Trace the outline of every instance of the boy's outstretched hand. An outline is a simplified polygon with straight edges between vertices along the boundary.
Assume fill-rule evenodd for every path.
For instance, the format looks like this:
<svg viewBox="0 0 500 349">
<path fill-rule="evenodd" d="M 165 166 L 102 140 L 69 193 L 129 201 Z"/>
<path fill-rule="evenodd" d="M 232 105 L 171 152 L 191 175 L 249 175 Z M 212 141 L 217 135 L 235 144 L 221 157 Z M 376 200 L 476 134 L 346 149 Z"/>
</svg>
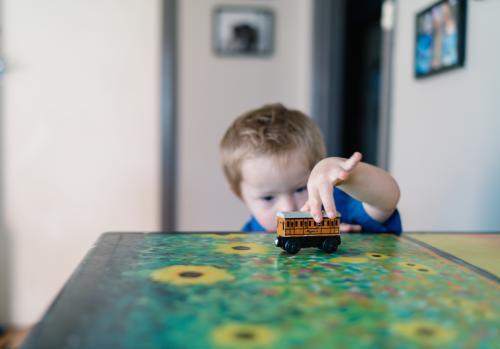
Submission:
<svg viewBox="0 0 500 349">
<path fill-rule="evenodd" d="M 310 212 L 317 223 L 321 222 L 323 218 L 322 211 L 322 204 L 328 217 L 333 219 L 336 215 L 336 208 L 333 196 L 333 187 L 347 180 L 362 158 L 362 154 L 356 151 L 350 158 L 346 159 L 334 157 L 326 158 L 317 163 L 312 170 L 307 183 L 308 195 L 308 200 L 300 210 Z M 340 226 L 342 231 L 360 231 L 361 227 L 357 225 L 344 224 Z"/>
</svg>

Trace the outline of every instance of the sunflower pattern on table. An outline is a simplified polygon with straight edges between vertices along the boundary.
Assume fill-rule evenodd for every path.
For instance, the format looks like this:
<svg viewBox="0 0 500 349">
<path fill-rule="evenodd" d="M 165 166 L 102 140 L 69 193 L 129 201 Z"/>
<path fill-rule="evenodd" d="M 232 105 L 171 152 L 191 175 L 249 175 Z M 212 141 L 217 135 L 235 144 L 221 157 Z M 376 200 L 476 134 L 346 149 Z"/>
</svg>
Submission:
<svg viewBox="0 0 500 349">
<path fill-rule="evenodd" d="M 169 283 L 180 285 L 203 284 L 211 284 L 222 281 L 229 281 L 234 279 L 234 277 L 226 271 L 222 269 L 209 266 L 185 265 L 175 265 L 156 270 L 151 273 L 151 279 L 158 282 Z"/>
<path fill-rule="evenodd" d="M 233 348 L 241 348 L 270 347 L 276 339 L 277 335 L 277 331 L 271 328 L 262 325 L 246 324 L 230 323 L 214 329 L 213 334 L 212 333 L 214 344 L 219 346 Z"/>
<path fill-rule="evenodd" d="M 443 297 L 440 301 L 450 308 L 463 312 L 464 317 L 471 319 L 493 319 L 498 318 L 498 313 L 495 313 L 495 309 L 491 307 L 488 301 L 484 300 L 471 300 L 462 298 L 452 297 Z"/>
<path fill-rule="evenodd" d="M 240 233 L 214 233 L 210 234 L 200 234 L 197 236 L 201 236 L 204 238 L 210 238 L 223 240 L 227 241 L 228 240 L 244 240 L 244 235 Z"/>
<path fill-rule="evenodd" d="M 412 262 L 404 261 L 399 263 L 403 268 L 411 270 L 419 273 L 430 274 L 436 274 L 436 271 L 432 269 L 427 266 L 411 261 Z"/>
<path fill-rule="evenodd" d="M 358 257 L 349 256 L 345 257 L 336 257 L 329 260 L 333 263 L 350 263 L 355 264 L 364 263 L 368 262 L 368 258 L 362 257 Z"/>
<path fill-rule="evenodd" d="M 394 324 L 391 328 L 394 334 L 405 337 L 411 341 L 422 345 L 426 347 L 442 347 L 445 345 L 450 343 L 457 335 L 456 331 L 448 328 L 438 323 L 427 321 L 415 320 L 417 321 L 403 322 Z"/>
<path fill-rule="evenodd" d="M 364 254 L 371 259 L 379 260 L 383 260 L 391 257 L 389 256 L 381 253 L 375 252 L 368 252 Z"/>
<path fill-rule="evenodd" d="M 268 248 L 264 245 L 254 243 L 250 242 L 232 242 L 234 243 L 222 244 L 218 245 L 215 251 L 230 254 L 248 255 L 253 254 L 260 254 L 264 252 L 267 252 Z"/>
<path fill-rule="evenodd" d="M 321 348 L 344 347 L 368 348 L 379 347 L 397 348 L 460 347 L 489 348 L 500 337 L 500 288 L 498 283 L 442 257 L 409 240 L 391 235 L 346 234 L 335 256 L 313 249 L 305 249 L 296 255 L 290 255 L 274 247 L 274 234 L 234 234 L 215 237 L 207 234 L 145 234 L 138 245 L 120 253 L 125 259 L 115 263 L 116 273 L 102 285 L 96 285 L 108 298 L 100 307 L 101 316 L 94 318 L 92 338 L 110 338 L 105 329 L 111 327 L 109 314 L 118 315 L 126 312 L 122 322 L 124 336 L 113 340 L 116 347 L 130 348 L 181 347 L 204 348 L 291 348 L 302 347 Z M 104 344 L 96 339 L 92 346 L 98 347 Z"/>
</svg>

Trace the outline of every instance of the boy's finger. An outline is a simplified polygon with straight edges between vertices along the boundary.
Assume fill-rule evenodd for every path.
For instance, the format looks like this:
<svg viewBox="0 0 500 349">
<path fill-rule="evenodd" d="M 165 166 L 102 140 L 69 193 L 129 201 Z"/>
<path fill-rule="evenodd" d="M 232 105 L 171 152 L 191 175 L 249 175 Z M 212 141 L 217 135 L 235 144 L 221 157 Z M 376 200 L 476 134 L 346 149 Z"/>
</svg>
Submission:
<svg viewBox="0 0 500 349">
<path fill-rule="evenodd" d="M 318 190 L 310 190 L 309 193 L 309 198 L 308 203 L 309 201 L 310 212 L 315 222 L 319 223 L 322 221 L 321 204 L 320 197 L 317 191 Z"/>
<path fill-rule="evenodd" d="M 350 225 L 350 230 L 348 231 L 353 232 L 360 232 L 362 228 L 361 225 Z"/>
<path fill-rule="evenodd" d="M 360 162 L 362 158 L 362 154 L 359 152 L 355 152 L 351 157 L 344 162 L 343 167 L 346 171 L 350 171 Z"/>
<path fill-rule="evenodd" d="M 357 232 L 361 231 L 361 228 L 363 228 L 359 225 L 355 225 L 343 223 L 341 223 L 340 226 L 340 231 L 345 233 L 348 232 Z"/>
<path fill-rule="evenodd" d="M 309 203 L 307 200 L 306 202 L 300 209 L 300 211 L 309 212 L 310 210 Z"/>
<path fill-rule="evenodd" d="M 345 170 L 341 171 L 340 171 L 338 175 L 338 179 L 342 180 L 340 181 L 346 181 L 349 176 L 349 172 L 348 172 Z"/>
<path fill-rule="evenodd" d="M 323 206 L 326 212 L 328 217 L 332 219 L 336 216 L 336 208 L 333 197 L 333 186 L 328 184 L 322 185 L 319 192 Z"/>
</svg>

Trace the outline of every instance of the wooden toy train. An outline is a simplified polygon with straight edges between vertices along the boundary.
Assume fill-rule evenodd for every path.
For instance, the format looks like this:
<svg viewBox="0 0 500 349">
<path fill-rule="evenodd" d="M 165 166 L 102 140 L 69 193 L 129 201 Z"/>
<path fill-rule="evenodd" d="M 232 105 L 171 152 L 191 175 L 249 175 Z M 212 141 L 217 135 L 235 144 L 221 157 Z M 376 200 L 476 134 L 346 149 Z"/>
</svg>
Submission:
<svg viewBox="0 0 500 349">
<path fill-rule="evenodd" d="M 291 211 L 287 212 L 277 212 L 277 237 L 275 242 L 276 247 L 280 247 L 292 255 L 299 252 L 301 248 L 312 247 L 317 247 L 328 253 L 335 252 L 341 243 L 340 232 L 340 213 L 335 218 L 331 219 L 323 212 L 323 219 L 321 223 L 316 223 L 310 213 L 298 211 Z"/>
</svg>

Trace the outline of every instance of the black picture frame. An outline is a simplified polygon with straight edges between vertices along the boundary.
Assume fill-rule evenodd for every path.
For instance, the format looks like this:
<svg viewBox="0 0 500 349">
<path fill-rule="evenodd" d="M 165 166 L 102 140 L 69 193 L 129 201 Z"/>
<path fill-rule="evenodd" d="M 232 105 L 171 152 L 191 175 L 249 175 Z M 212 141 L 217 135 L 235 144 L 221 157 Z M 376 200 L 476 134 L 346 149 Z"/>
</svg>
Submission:
<svg viewBox="0 0 500 349">
<path fill-rule="evenodd" d="M 212 27 L 213 49 L 216 55 L 228 57 L 260 57 L 270 56 L 274 53 L 275 30 L 275 17 L 272 9 L 263 7 L 239 6 L 217 6 L 213 12 L 213 23 Z"/>
<path fill-rule="evenodd" d="M 415 21 L 415 40 L 414 63 L 414 71 L 415 77 L 419 79 L 461 67 L 465 66 L 466 30 L 466 7 L 467 0 L 440 0 L 426 8 L 416 14 Z"/>
</svg>

